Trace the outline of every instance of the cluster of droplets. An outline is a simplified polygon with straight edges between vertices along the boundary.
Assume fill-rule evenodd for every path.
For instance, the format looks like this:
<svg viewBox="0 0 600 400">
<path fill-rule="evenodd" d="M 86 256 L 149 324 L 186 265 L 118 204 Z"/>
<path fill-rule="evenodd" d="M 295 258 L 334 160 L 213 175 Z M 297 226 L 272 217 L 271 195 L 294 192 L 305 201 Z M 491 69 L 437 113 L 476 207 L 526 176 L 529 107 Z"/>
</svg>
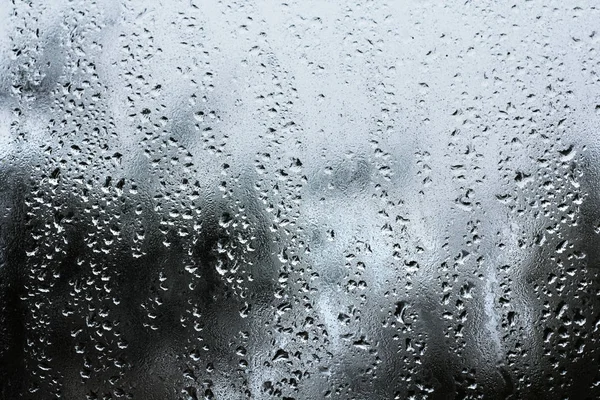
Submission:
<svg viewBox="0 0 600 400">
<path fill-rule="evenodd" d="M 562 398 L 600 390 L 596 361 L 600 322 L 598 266 L 600 226 L 595 134 L 588 133 L 598 117 L 597 34 L 589 29 L 598 11 L 591 5 L 462 3 L 430 4 L 356 2 L 352 4 L 269 3 L 173 1 L 169 6 L 133 0 L 98 2 L 57 0 L 44 5 L 15 0 L 10 8 L 10 46 L 1 87 L 9 112 L 1 114 L 2 144 L 2 219 L 0 235 L 3 288 L 0 339 L 10 344 L 0 354 L 20 361 L 0 370 L 0 397 L 104 399 L 150 397 L 174 399 L 249 398 L 447 398 Z"/>
</svg>

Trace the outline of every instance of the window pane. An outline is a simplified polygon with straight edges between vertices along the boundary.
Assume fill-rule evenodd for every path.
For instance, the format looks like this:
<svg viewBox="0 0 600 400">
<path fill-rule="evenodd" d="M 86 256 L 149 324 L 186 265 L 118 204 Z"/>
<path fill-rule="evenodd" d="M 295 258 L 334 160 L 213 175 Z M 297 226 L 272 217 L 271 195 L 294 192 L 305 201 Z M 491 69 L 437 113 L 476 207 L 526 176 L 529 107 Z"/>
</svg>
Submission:
<svg viewBox="0 0 600 400">
<path fill-rule="evenodd" d="M 598 9 L 594 1 L 463 2 L 403 1 L 290 1 L 225 2 L 192 0 L 0 1 L 0 256 L 0 399 L 268 399 L 594 399 L 600 397 L 599 351 L 600 301 L 600 144 L 598 132 L 600 112 Z"/>
</svg>

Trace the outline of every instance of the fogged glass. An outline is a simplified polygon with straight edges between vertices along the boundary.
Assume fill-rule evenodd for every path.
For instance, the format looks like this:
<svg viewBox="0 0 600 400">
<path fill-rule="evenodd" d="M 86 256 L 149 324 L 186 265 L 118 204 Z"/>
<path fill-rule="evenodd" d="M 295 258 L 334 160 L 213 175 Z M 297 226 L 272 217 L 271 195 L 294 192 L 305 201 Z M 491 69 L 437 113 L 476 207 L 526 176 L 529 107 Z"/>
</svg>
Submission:
<svg viewBox="0 0 600 400">
<path fill-rule="evenodd" d="M 599 10 L 596 1 L 358 1 L 242 1 L 156 0 L 0 1 L 0 396 L 4 399 L 510 399 L 599 399 L 600 278 L 600 149 Z"/>
</svg>

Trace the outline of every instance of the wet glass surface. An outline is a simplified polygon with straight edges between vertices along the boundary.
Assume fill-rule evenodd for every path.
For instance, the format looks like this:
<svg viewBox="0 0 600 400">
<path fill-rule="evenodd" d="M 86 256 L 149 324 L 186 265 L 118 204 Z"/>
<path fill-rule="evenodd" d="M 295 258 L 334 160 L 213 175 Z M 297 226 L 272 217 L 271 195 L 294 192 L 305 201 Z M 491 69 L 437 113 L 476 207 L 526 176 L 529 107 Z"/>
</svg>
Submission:
<svg viewBox="0 0 600 400">
<path fill-rule="evenodd" d="M 0 1 L 0 360 L 0 397 L 4 399 L 495 399 L 595 399 L 600 397 L 599 347 L 600 331 L 600 152 L 599 11 L 595 1 L 456 2 L 412 1 L 276 1 L 234 2 L 187 0 L 24 1 Z"/>
</svg>

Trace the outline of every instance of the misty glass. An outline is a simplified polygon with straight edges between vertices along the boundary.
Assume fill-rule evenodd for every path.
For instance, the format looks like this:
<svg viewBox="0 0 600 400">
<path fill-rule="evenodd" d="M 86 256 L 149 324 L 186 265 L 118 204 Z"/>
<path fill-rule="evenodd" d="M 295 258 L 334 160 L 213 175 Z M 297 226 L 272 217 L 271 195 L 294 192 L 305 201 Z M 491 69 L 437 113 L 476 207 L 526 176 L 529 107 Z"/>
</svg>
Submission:
<svg viewBox="0 0 600 400">
<path fill-rule="evenodd" d="M 600 397 L 600 78 L 600 12 L 597 1 L 400 1 L 2 0 L 0 8 L 0 398 L 5 399 L 520 399 L 596 399 Z"/>
</svg>

